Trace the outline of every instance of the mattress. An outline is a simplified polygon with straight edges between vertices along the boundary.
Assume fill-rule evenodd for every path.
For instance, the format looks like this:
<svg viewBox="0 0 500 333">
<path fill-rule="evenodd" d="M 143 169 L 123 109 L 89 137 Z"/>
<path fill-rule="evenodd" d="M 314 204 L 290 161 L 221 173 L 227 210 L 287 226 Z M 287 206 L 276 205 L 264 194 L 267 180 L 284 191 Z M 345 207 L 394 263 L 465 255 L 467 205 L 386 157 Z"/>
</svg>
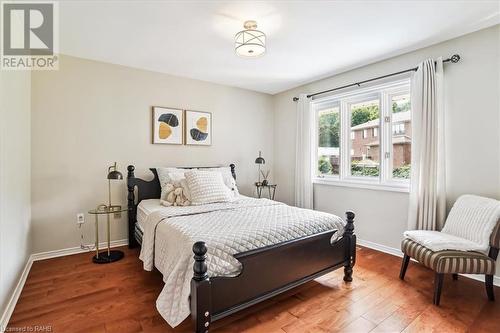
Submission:
<svg viewBox="0 0 500 333">
<path fill-rule="evenodd" d="M 160 200 L 161 199 L 148 199 L 146 200 L 142 200 L 137 207 L 137 222 L 136 226 L 140 229 L 141 232 L 144 232 L 144 229 L 147 218 L 150 214 L 158 210 L 160 210 L 165 207 L 161 205 Z"/>
</svg>

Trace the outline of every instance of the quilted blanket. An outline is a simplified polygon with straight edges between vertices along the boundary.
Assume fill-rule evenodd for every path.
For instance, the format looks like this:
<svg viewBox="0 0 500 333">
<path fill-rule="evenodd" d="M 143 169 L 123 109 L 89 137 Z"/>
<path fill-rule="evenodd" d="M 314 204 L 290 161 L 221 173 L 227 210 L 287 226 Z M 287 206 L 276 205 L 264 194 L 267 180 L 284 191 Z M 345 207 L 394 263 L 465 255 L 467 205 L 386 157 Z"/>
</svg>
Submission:
<svg viewBox="0 0 500 333">
<path fill-rule="evenodd" d="M 257 199 L 240 196 L 234 202 L 182 207 L 166 207 L 149 215 L 145 224 L 140 258 L 143 262 L 145 270 L 151 271 L 154 266 L 163 274 L 164 286 L 156 302 L 157 308 L 162 317 L 174 328 L 190 315 L 189 305 L 190 283 L 193 273 L 193 260 L 192 245 L 197 241 L 204 241 L 208 247 L 207 262 L 209 276 L 236 276 L 241 270 L 241 264 L 232 255 L 242 252 L 287 241 L 301 237 L 329 230 L 338 230 L 334 235 L 332 242 L 342 235 L 345 224 L 341 218 L 330 214 L 293 207 L 266 199 Z"/>
</svg>

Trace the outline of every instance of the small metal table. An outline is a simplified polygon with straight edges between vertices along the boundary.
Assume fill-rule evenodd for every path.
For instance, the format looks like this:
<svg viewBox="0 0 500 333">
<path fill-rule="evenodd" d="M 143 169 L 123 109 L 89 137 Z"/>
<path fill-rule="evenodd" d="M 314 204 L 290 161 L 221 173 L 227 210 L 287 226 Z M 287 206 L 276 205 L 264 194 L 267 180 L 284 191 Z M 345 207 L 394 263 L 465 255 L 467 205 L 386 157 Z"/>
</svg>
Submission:
<svg viewBox="0 0 500 333">
<path fill-rule="evenodd" d="M 277 184 L 268 184 L 264 185 L 260 183 L 255 183 L 258 198 L 261 198 L 263 189 L 266 188 L 268 189 L 268 193 L 269 199 L 274 200 Z"/>
<path fill-rule="evenodd" d="M 95 224 L 96 238 L 95 242 L 96 254 L 92 259 L 94 263 L 101 264 L 109 263 L 117 261 L 124 257 L 124 252 L 117 250 L 110 250 L 110 215 L 117 213 L 126 212 L 128 209 L 118 206 L 114 206 L 108 207 L 107 205 L 101 204 L 94 209 L 87 212 L 95 216 Z M 99 215 L 106 215 L 107 219 L 107 251 L 99 252 Z"/>
</svg>

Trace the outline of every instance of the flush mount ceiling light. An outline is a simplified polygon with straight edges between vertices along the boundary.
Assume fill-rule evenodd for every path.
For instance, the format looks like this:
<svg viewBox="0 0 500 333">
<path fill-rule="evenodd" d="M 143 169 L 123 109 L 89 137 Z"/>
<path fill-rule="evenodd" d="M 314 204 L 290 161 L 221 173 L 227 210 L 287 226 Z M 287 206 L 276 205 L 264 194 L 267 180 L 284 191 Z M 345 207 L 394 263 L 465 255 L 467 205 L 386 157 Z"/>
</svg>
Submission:
<svg viewBox="0 0 500 333">
<path fill-rule="evenodd" d="M 244 57 L 257 57 L 262 55 L 265 53 L 266 49 L 265 43 L 266 39 L 266 35 L 262 31 L 256 30 L 257 26 L 257 22 L 252 20 L 244 22 L 244 26 L 245 30 L 238 32 L 235 36 L 235 51 L 237 55 Z"/>
</svg>

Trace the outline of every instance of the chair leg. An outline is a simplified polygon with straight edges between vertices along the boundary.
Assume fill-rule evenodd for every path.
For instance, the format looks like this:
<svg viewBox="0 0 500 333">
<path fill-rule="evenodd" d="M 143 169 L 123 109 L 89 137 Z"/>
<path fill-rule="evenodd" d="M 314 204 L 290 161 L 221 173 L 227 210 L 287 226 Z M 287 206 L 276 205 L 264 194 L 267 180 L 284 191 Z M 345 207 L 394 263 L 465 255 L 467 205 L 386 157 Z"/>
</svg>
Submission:
<svg viewBox="0 0 500 333">
<path fill-rule="evenodd" d="M 452 273 L 453 280 L 458 280 L 458 274 L 454 273 L 453 275 Z"/>
<path fill-rule="evenodd" d="M 493 282 L 493 275 L 485 275 L 485 285 L 488 298 L 490 301 L 494 301 L 495 300 Z"/>
<path fill-rule="evenodd" d="M 402 280 L 404 280 L 405 275 L 408 265 L 410 258 L 409 256 L 405 254 L 403 258 L 400 273 L 399 278 Z"/>
<path fill-rule="evenodd" d="M 437 306 L 439 306 L 441 293 L 444 275 L 443 273 L 436 273 L 435 275 L 434 298 L 433 303 Z"/>
</svg>

